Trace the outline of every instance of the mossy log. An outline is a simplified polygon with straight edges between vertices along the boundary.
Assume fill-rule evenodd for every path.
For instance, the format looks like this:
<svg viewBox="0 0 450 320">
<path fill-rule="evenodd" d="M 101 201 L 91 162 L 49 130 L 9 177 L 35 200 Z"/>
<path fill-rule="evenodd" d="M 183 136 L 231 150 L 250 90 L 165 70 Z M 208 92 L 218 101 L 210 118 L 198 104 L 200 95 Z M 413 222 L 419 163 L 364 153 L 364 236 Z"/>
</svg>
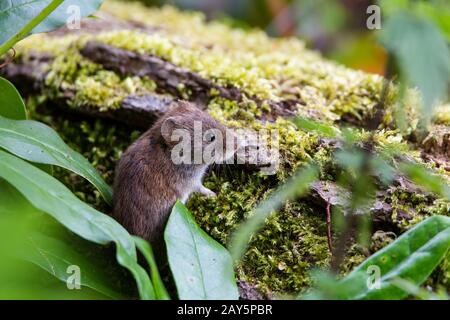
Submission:
<svg viewBox="0 0 450 320">
<path fill-rule="evenodd" d="M 18 58 L 0 72 L 18 86 L 22 93 L 28 94 L 28 104 L 32 117 L 52 125 L 71 146 L 84 154 L 111 184 L 115 164 L 124 149 L 179 99 L 190 100 L 228 126 L 238 128 L 278 130 L 281 161 L 276 175 L 265 175 L 254 168 L 243 170 L 239 165 L 215 167 L 208 172 L 204 184 L 218 194 L 216 198 L 192 197 L 187 205 L 200 225 L 217 240 L 226 245 L 232 232 L 241 221 L 251 215 L 255 206 L 298 168 L 313 160 L 320 168 L 320 179 L 307 197 L 286 203 L 280 212 L 267 219 L 265 227 L 253 236 L 247 252 L 236 269 L 243 297 L 264 297 L 253 291 L 255 287 L 264 294 L 301 292 L 313 283 L 308 272 L 313 268 L 328 267 L 331 255 L 327 242 L 326 207 L 345 206 L 345 194 L 336 185 L 338 170 L 331 157 L 339 143 L 310 132 L 301 131 L 289 119 L 293 117 L 306 117 L 324 122 L 337 128 L 351 124 L 360 140 L 364 141 L 370 134 L 363 129 L 379 102 L 383 83 L 382 77 L 352 70 L 322 58 L 318 53 L 305 49 L 303 42 L 295 38 L 273 39 L 258 30 L 237 30 L 219 22 L 207 22 L 200 13 L 183 13 L 171 7 L 151 9 L 135 4 L 107 1 L 97 19 L 83 21 L 81 30 L 62 29 L 46 35 L 34 35 L 17 45 Z M 416 223 L 433 214 L 450 215 L 450 203 L 418 188 L 404 177 L 398 177 L 392 186 L 379 188 L 376 201 L 368 210 L 374 219 L 370 247 L 362 248 L 355 241 L 351 243 L 341 273 L 346 273 Z M 439 134 L 432 132 L 422 144 L 410 144 L 394 126 L 390 113 L 395 96 L 395 88 L 386 103 L 385 117 L 375 133 L 375 149 L 392 148 L 424 164 L 449 180 L 449 105 L 442 107 L 435 117 L 434 128 L 439 128 Z M 79 197 L 106 212 L 110 210 L 91 186 L 76 176 L 57 170 L 57 174 Z M 447 258 L 428 280 L 428 284 L 450 287 L 450 264 Z M 413 98 L 407 107 L 413 110 L 417 103 Z"/>
</svg>

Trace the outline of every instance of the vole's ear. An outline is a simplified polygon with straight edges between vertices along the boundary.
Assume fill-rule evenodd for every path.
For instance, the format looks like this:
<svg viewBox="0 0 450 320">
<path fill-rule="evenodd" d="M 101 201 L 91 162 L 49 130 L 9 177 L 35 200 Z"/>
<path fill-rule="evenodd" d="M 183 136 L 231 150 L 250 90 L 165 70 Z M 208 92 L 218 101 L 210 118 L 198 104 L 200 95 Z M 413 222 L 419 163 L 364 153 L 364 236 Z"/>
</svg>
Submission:
<svg viewBox="0 0 450 320">
<path fill-rule="evenodd" d="M 161 134 L 165 141 L 169 143 L 171 142 L 171 137 L 174 130 L 177 126 L 178 122 L 178 119 L 175 117 L 170 117 L 166 119 L 165 119 L 162 124 L 161 127 Z"/>
</svg>

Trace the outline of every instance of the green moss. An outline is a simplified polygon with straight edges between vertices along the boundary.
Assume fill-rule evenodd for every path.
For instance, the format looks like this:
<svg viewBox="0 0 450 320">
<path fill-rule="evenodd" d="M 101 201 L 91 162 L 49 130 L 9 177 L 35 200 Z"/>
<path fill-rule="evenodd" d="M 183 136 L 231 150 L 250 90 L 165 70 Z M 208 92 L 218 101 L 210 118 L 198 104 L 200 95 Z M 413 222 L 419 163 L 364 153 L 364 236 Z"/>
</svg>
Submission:
<svg viewBox="0 0 450 320">
<path fill-rule="evenodd" d="M 435 214 L 450 215 L 450 202 L 442 199 L 437 199 L 431 195 L 425 196 L 427 195 L 417 194 L 399 187 L 393 188 L 390 189 L 388 194 L 385 199 L 387 203 L 390 203 L 393 209 L 391 219 L 399 230 L 405 231 L 415 224 L 421 221 L 427 217 Z"/>
<path fill-rule="evenodd" d="M 60 89 L 60 85 L 74 89 L 76 104 L 89 103 L 104 109 L 109 107 L 116 108 L 125 95 L 142 86 L 139 79 L 121 79 L 80 57 L 76 50 L 90 40 L 96 40 L 120 48 L 158 56 L 179 66 L 195 72 L 219 85 L 231 85 L 241 89 L 249 99 L 254 99 L 279 101 L 293 99 L 303 102 L 297 106 L 299 114 L 335 121 L 345 114 L 359 119 L 375 105 L 381 88 L 381 77 L 349 69 L 325 60 L 317 53 L 305 49 L 302 41 L 293 38 L 283 39 L 273 39 L 258 30 L 245 31 L 233 29 L 226 25 L 217 22 L 207 23 L 201 14 L 186 14 L 169 7 L 161 9 L 145 9 L 138 5 L 125 8 L 119 2 L 109 1 L 104 9 L 123 19 L 130 19 L 156 29 L 155 33 L 144 33 L 138 30 L 127 30 L 59 37 L 42 35 L 36 35 L 21 42 L 18 49 L 22 57 L 29 51 L 42 51 L 59 56 L 51 66 L 47 84 L 52 88 Z M 189 93 L 180 88 L 181 92 L 188 97 Z M 262 109 L 269 109 L 268 104 L 263 104 Z M 131 89 L 126 85 L 131 82 Z"/>
<path fill-rule="evenodd" d="M 265 226 L 262 230 L 253 236 L 249 249 L 237 269 L 239 277 L 257 285 L 263 291 L 288 292 L 294 293 L 302 290 L 310 284 L 308 271 L 314 267 L 326 266 L 329 258 L 325 228 L 324 212 L 318 214 L 316 210 L 310 205 L 298 202 L 293 202 L 285 205 L 283 210 L 267 219 Z M 199 224 L 212 236 L 223 244 L 227 244 L 231 233 L 243 220 L 251 215 L 253 209 L 258 202 L 266 197 L 271 190 L 268 186 L 277 184 L 275 178 L 257 173 L 248 173 L 230 168 L 221 168 L 227 172 L 212 173 L 206 178 L 205 185 L 217 193 L 217 198 L 206 198 L 195 194 L 188 203 L 188 207 L 194 214 Z"/>
<path fill-rule="evenodd" d="M 445 104 L 447 105 L 443 105 L 437 108 L 434 117 L 434 121 L 436 124 L 440 124 L 450 126 L 450 104 Z"/>
<path fill-rule="evenodd" d="M 390 86 L 390 93 L 387 99 L 388 101 L 382 124 L 383 127 L 391 129 L 397 129 L 401 132 L 403 136 L 407 137 L 414 134 L 418 128 L 422 111 L 421 98 L 420 92 L 416 89 L 407 89 L 403 96 L 401 97 L 398 88 L 394 86 Z M 437 125 L 450 126 L 450 103 L 445 103 L 440 105 L 435 106 L 432 111 L 431 121 L 431 125 Z M 396 102 L 398 98 L 401 98 L 402 103 Z"/>
<path fill-rule="evenodd" d="M 105 70 L 100 66 L 85 59 L 81 56 L 76 48 L 71 47 L 67 52 L 56 57 L 46 77 L 46 86 L 44 93 L 48 97 L 54 99 L 67 97 L 67 92 L 73 92 L 73 97 L 68 100 L 70 106 L 75 108 L 87 106 L 97 108 L 101 111 L 119 108 L 123 99 L 132 93 L 137 95 L 155 91 L 156 85 L 153 81 L 147 78 L 131 77 L 122 77 L 111 71 Z"/>
</svg>

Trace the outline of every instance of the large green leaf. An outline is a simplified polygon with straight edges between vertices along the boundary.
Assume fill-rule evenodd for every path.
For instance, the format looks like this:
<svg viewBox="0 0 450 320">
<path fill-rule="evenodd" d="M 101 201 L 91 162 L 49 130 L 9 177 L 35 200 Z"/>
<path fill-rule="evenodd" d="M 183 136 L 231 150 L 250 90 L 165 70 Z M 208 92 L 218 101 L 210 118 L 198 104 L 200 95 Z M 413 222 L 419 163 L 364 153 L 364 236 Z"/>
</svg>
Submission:
<svg viewBox="0 0 450 320">
<path fill-rule="evenodd" d="M 67 272 L 67 268 L 72 265 L 79 266 L 81 275 L 80 281 L 81 287 L 80 297 L 90 297 L 88 288 L 99 293 L 99 297 L 107 297 L 119 299 L 126 297 L 116 289 L 111 286 L 117 282 L 111 281 L 111 273 L 106 274 L 102 265 L 97 264 L 100 258 L 103 264 L 105 257 L 98 257 L 97 261 L 92 261 L 92 249 L 100 247 L 86 241 L 64 242 L 55 238 L 43 235 L 40 231 L 45 230 L 53 235 L 60 234 L 64 231 L 64 235 L 69 234 L 64 228 L 51 220 L 41 211 L 32 206 L 22 194 L 4 180 L 0 178 L 0 254 L 3 268 L 1 274 L 5 281 L 0 285 L 2 293 L 6 298 L 15 297 L 13 293 L 6 290 L 19 291 L 19 296 L 26 296 L 26 292 L 32 290 L 32 281 L 42 281 L 46 287 L 53 280 L 43 281 L 40 275 L 28 272 L 22 260 L 27 261 L 46 271 L 52 276 L 62 281 L 66 281 L 71 274 Z M 5 284 L 8 278 L 15 278 L 10 288 L 6 289 Z M 38 299 L 49 298 L 44 292 L 36 295 Z M 80 247 L 80 243 L 90 244 L 88 248 Z M 87 249 L 90 255 L 83 255 L 78 252 L 86 252 Z M 71 241 L 76 236 L 72 235 Z M 19 282 L 24 282 L 20 286 Z"/>
<path fill-rule="evenodd" d="M 198 226 L 185 206 L 178 201 L 174 206 L 165 230 L 164 236 L 167 247 L 168 258 L 171 270 L 173 274 L 180 299 L 208 300 L 227 299 L 237 299 L 239 295 L 234 275 L 232 259 L 230 255 L 226 249 L 210 237 Z"/>
<path fill-rule="evenodd" d="M 53 129 L 39 122 L 28 120 L 11 120 L 0 116 L 0 147 L 22 158 L 32 162 L 55 165 L 65 168 L 74 172 L 85 178 L 95 186 L 100 192 L 105 200 L 110 204 L 112 197 L 112 191 L 93 166 L 80 154 L 69 148 Z"/>
<path fill-rule="evenodd" d="M 134 236 L 134 239 L 137 247 L 149 264 L 150 270 L 151 279 L 153 283 L 157 300 L 170 300 L 170 297 L 167 291 L 159 273 L 157 264 L 154 258 L 153 251 L 149 243 L 143 239 L 138 237 Z"/>
<path fill-rule="evenodd" d="M 28 233 L 30 229 L 29 224 L 29 219 L 30 215 L 37 215 L 41 212 L 35 208 L 12 186 L 7 182 L 0 178 L 0 253 L 5 252 L 10 252 L 15 250 L 18 244 Z"/>
<path fill-rule="evenodd" d="M 419 286 L 426 280 L 444 257 L 450 248 L 450 218 L 436 215 L 424 220 L 405 233 L 395 241 L 370 257 L 343 279 L 338 282 L 326 281 L 330 283 L 326 287 L 331 290 L 321 290 L 324 292 L 315 292 L 305 298 L 321 298 L 326 297 L 334 299 L 401 299 L 407 297 L 409 293 L 398 286 L 397 279 L 403 279 L 414 285 Z M 375 285 L 374 276 L 379 270 L 379 286 Z"/>
<path fill-rule="evenodd" d="M 424 115 L 428 117 L 432 115 L 430 109 L 437 100 L 445 97 L 450 79 L 450 50 L 444 37 L 436 26 L 427 19 L 413 14 L 406 11 L 397 11 L 389 17 L 384 24 L 381 36 L 381 41 L 388 51 L 394 55 L 397 60 L 402 76 L 410 86 L 416 87 L 421 91 L 424 108 Z"/>
<path fill-rule="evenodd" d="M 81 289 L 87 287 L 104 295 L 113 299 L 125 299 L 126 297 L 110 286 L 112 282 L 100 267 L 88 260 L 87 256 L 82 255 L 68 244 L 58 239 L 46 236 L 37 232 L 35 232 L 27 236 L 27 239 L 29 244 L 22 258 L 40 267 L 48 272 L 55 277 L 66 283 L 72 275 L 68 268 L 72 266 L 79 268 L 80 282 Z"/>
<path fill-rule="evenodd" d="M 53 1 L 49 0 L 17 0 L 13 1 L 0 1 L 0 30 L 3 30 L 0 34 L 0 45 L 15 35 L 48 6 Z M 88 16 L 94 13 L 104 0 L 65 0 L 61 5 L 36 27 L 32 29 L 31 33 L 45 32 L 53 30 L 64 25 L 68 20 L 72 13 L 69 9 L 70 6 L 76 6 L 80 11 L 82 17 Z"/>
<path fill-rule="evenodd" d="M 19 120 L 25 120 L 27 117 L 25 105 L 19 93 L 12 83 L 5 79 L 0 76 L 0 116 L 12 119 Z"/>
<path fill-rule="evenodd" d="M 146 299 L 154 299 L 155 295 L 150 279 L 144 269 L 138 265 L 134 240 L 123 227 L 110 217 L 92 208 L 77 198 L 69 189 L 56 179 L 23 160 L 6 152 L 0 150 L 0 176 L 12 185 L 36 208 L 50 215 L 70 230 L 85 239 L 99 244 L 116 243 L 117 250 L 116 257 L 118 262 L 132 273 L 136 280 L 141 298 Z"/>
</svg>

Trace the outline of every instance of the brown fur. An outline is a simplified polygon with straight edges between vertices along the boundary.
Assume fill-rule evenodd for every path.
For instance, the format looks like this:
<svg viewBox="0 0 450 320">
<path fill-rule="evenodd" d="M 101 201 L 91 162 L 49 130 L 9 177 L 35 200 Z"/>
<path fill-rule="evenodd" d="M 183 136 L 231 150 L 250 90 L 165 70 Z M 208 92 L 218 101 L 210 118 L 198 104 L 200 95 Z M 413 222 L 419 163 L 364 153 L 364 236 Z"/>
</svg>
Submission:
<svg viewBox="0 0 450 320">
<path fill-rule="evenodd" d="M 178 198 L 185 203 L 192 192 L 200 192 L 211 197 L 214 193 L 203 186 L 201 180 L 208 165 L 204 163 L 198 164 L 174 164 L 171 158 L 171 150 L 178 142 L 171 141 L 170 134 L 176 129 L 186 129 L 190 132 L 193 140 L 194 121 L 202 121 L 203 131 L 213 128 L 222 130 L 224 138 L 226 128 L 217 122 L 206 113 L 186 102 L 180 102 L 179 106 L 171 110 L 159 120 L 124 152 L 117 166 L 114 185 L 113 216 L 131 233 L 144 238 L 155 246 L 159 246 L 162 241 L 162 235 L 171 209 Z M 231 155 L 223 155 L 223 160 Z"/>
</svg>

